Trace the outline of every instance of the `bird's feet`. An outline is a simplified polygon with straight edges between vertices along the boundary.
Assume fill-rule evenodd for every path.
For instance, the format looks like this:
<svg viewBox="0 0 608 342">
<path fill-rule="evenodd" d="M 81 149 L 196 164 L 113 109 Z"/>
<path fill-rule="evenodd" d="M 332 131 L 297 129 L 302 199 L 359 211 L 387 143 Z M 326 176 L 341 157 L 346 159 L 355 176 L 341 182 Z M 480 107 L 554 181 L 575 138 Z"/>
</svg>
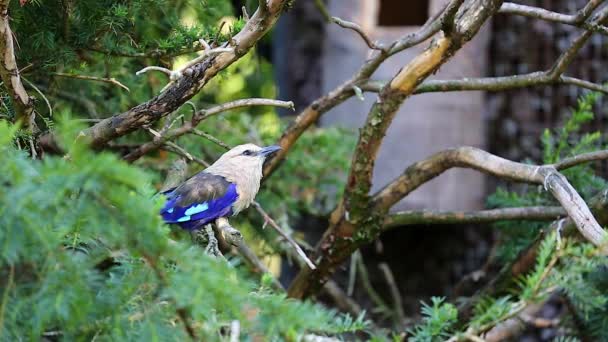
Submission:
<svg viewBox="0 0 608 342">
<path fill-rule="evenodd" d="M 208 240 L 207 245 L 205 249 L 205 253 L 212 256 L 219 258 L 224 258 L 219 248 L 219 246 L 217 238 L 216 238 L 211 224 L 207 224 L 204 228 Z"/>
<path fill-rule="evenodd" d="M 218 218 L 215 222 L 219 232 L 224 240 L 228 243 L 234 246 L 238 246 L 242 242 L 243 238 L 242 234 L 236 229 L 230 225 L 228 219 L 224 218 Z"/>
</svg>

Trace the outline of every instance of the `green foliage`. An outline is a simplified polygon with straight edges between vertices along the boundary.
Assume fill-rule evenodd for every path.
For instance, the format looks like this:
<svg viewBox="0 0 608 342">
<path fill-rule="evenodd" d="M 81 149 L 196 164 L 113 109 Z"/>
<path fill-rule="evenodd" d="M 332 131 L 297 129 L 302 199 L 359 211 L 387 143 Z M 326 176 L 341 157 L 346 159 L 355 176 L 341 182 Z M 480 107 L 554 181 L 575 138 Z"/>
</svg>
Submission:
<svg viewBox="0 0 608 342">
<path fill-rule="evenodd" d="M 421 309 L 423 317 L 421 324 L 417 325 L 413 329 L 409 329 L 408 333 L 412 335 L 407 340 L 411 342 L 423 342 L 442 341 L 450 336 L 451 326 L 457 321 L 457 310 L 454 305 L 445 302 L 445 298 L 433 297 L 431 299 L 431 305 L 422 302 L 422 308 Z"/>
<path fill-rule="evenodd" d="M 68 154 L 64 157 L 47 157 L 41 161 L 33 160 L 12 145 L 15 129 L 0 120 L 0 227 L 0 340 L 39 340 L 42 336 L 56 334 L 66 340 L 100 339 L 105 340 L 186 340 L 187 336 L 183 320 L 187 321 L 199 338 L 209 341 L 218 340 L 232 320 L 240 321 L 242 337 L 265 336 L 274 340 L 293 340 L 308 332 L 324 334 L 337 334 L 365 328 L 362 316 L 355 320 L 339 316 L 310 303 L 291 300 L 257 285 L 224 262 L 207 257 L 200 248 L 178 241 L 171 241 L 170 231 L 157 214 L 162 202 L 162 198 L 156 197 L 151 175 L 121 161 L 112 154 L 90 152 L 77 137 L 80 127 L 65 119 L 57 133 Z"/>
<path fill-rule="evenodd" d="M 530 272 L 510 281 L 510 294 L 498 292 L 497 298 L 484 297 L 479 300 L 474 308 L 472 317 L 460 327 L 451 330 L 451 335 L 462 338 L 466 332 L 479 335 L 506 320 L 516 316 L 531 304 L 539 304 L 546 300 L 548 295 L 553 293 L 562 294 L 570 303 L 576 317 L 563 316 L 561 326 L 568 333 L 581 329 L 595 341 L 608 341 L 608 295 L 605 290 L 608 286 L 608 259 L 599 253 L 597 248 L 576 238 L 561 236 L 554 230 L 542 238 L 537 252 L 535 265 Z M 546 130 L 542 138 L 544 157 L 543 163 L 552 164 L 574 155 L 600 149 L 600 132 L 581 134 L 582 127 L 593 118 L 592 107 L 599 95 L 590 93 L 580 99 L 577 107 L 562 128 L 553 132 Z M 514 259 L 522 249 L 530 245 L 539 235 L 541 228 L 546 228 L 547 223 L 521 222 L 504 222 L 494 225 L 501 229 L 502 237 L 498 246 L 498 258 L 505 262 Z M 507 207 L 545 205 L 560 205 L 541 187 L 526 186 L 520 191 L 510 191 L 500 188 L 487 200 L 491 207 Z M 586 200 L 608 187 L 606 180 L 596 175 L 595 170 L 589 165 L 582 165 L 563 172 Z M 431 341 L 434 330 L 430 328 L 424 329 L 417 327 L 413 332 L 415 340 Z M 430 316 L 438 320 L 439 315 L 436 308 L 423 305 L 424 323 L 428 324 Z M 554 341 L 579 341 L 577 337 L 563 335 Z M 445 327 L 450 328 L 449 322 Z"/>
<path fill-rule="evenodd" d="M 574 109 L 561 128 L 554 131 L 545 130 L 541 139 L 543 150 L 543 158 L 542 163 L 547 164 L 555 163 L 565 158 L 580 154 L 597 150 L 602 148 L 600 132 L 582 133 L 585 124 L 589 123 L 594 117 L 592 110 L 593 105 L 598 101 L 600 94 L 590 92 L 579 99 L 577 108 Z M 501 229 L 503 242 L 498 251 L 499 258 L 506 260 L 514 258 L 521 249 L 528 245 L 535 237 L 537 231 L 545 225 L 544 223 L 526 222 L 505 222 L 494 225 Z M 510 191 L 500 188 L 488 198 L 488 207 L 509 207 L 555 205 L 559 205 L 552 195 L 540 186 L 525 186 L 522 191 Z M 592 164 L 582 164 L 562 172 L 586 201 L 608 186 L 608 182 L 597 174 Z"/>
<path fill-rule="evenodd" d="M 474 315 L 468 325 L 474 328 L 480 328 L 486 326 L 490 326 L 498 322 L 510 313 L 512 302 L 511 296 L 505 296 L 495 299 L 488 297 L 482 298 L 474 309 Z"/>
</svg>

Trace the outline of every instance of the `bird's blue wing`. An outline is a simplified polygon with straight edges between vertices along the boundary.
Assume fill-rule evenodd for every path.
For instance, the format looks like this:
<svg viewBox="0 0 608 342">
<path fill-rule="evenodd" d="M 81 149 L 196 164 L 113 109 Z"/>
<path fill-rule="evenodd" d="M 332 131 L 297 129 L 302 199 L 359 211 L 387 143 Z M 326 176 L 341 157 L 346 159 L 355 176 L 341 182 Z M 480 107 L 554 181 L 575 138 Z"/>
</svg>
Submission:
<svg viewBox="0 0 608 342">
<path fill-rule="evenodd" d="M 210 222 L 219 217 L 224 217 L 232 215 L 232 206 L 238 198 L 236 185 L 225 180 L 223 177 L 203 172 L 201 172 L 170 192 L 166 192 L 167 200 L 160 213 L 165 222 L 178 224 L 184 228 L 188 229 L 192 229 Z"/>
</svg>

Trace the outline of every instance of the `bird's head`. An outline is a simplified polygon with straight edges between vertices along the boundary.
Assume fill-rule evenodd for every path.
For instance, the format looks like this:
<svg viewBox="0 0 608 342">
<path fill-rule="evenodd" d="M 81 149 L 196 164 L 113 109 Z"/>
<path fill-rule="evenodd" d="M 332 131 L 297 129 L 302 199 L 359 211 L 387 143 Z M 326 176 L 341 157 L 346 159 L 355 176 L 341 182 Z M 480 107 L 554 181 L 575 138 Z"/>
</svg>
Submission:
<svg viewBox="0 0 608 342">
<path fill-rule="evenodd" d="M 268 156 L 269 156 L 282 148 L 276 145 L 264 147 L 260 147 L 254 144 L 243 144 L 235 147 L 225 153 L 210 167 L 211 171 L 219 171 L 222 173 L 227 170 L 241 172 L 248 174 L 259 174 L 261 179 L 261 173 L 264 162 Z"/>
</svg>

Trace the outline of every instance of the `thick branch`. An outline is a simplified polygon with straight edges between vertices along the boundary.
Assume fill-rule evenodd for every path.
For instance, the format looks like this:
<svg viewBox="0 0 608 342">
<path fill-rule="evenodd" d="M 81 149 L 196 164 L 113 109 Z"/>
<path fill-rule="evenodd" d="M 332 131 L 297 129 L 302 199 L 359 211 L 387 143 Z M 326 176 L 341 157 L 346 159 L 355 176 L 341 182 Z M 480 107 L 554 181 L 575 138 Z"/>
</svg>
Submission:
<svg viewBox="0 0 608 342">
<path fill-rule="evenodd" d="M 380 210 L 369 210 L 369 193 L 374 165 L 377 153 L 388 128 L 400 106 L 422 81 L 433 73 L 467 42 L 472 38 L 487 19 L 497 10 L 502 1 L 498 0 L 470 0 L 459 6 L 452 7 L 442 22 L 443 33 L 421 54 L 416 57 L 401 70 L 395 76 L 380 92 L 377 100 L 370 110 L 365 124 L 361 131 L 354 154 L 343 199 L 330 218 L 330 226 L 319 243 L 316 250 L 319 257 L 317 270 L 302 269 L 290 287 L 289 296 L 300 298 L 316 293 L 327 278 L 343 260 L 363 242 L 379 234 L 382 224 L 384 211 Z"/>
<path fill-rule="evenodd" d="M 383 229 L 386 230 L 397 227 L 409 225 L 417 225 L 422 224 L 427 225 L 489 223 L 500 221 L 513 220 L 538 221 L 552 221 L 556 219 L 567 215 L 566 211 L 561 207 L 548 207 L 538 206 L 536 207 L 506 208 L 465 212 L 461 211 L 412 210 L 396 212 L 388 216 L 385 220 Z"/>
<path fill-rule="evenodd" d="M 176 110 L 199 91 L 219 72 L 224 69 L 245 54 L 275 23 L 286 4 L 287 0 L 271 0 L 267 2 L 263 1 L 265 6 L 257 10 L 243 28 L 231 41 L 235 48 L 216 55 L 211 55 L 184 71 L 183 77 L 179 78 L 164 91 L 152 99 L 133 108 L 128 111 L 103 120 L 85 131 L 84 134 L 89 137 L 93 147 L 101 147 L 111 140 L 126 134 L 142 126 L 157 120 Z"/>
<path fill-rule="evenodd" d="M 419 30 L 396 41 L 391 44 L 388 52 L 381 52 L 376 55 L 364 63 L 354 76 L 323 96 L 316 100 L 299 113 L 282 135 L 277 143 L 283 148 L 265 163 L 264 175 L 267 176 L 273 172 L 285 157 L 302 133 L 312 125 L 316 123 L 320 116 L 351 97 L 356 94 L 352 88 L 364 85 L 371 76 L 386 59 L 391 56 L 406 49 L 419 44 L 427 40 L 439 31 L 443 23 L 449 21 L 449 18 L 453 17 L 455 10 L 461 5 L 464 0 L 452 0 L 449 4 L 434 17 L 429 19 Z"/>
<path fill-rule="evenodd" d="M 16 61 L 13 40 L 13 34 L 10 28 L 8 12 L 9 0 L 1 0 L 0 6 L 0 76 L 12 100 L 15 111 L 15 119 L 20 122 L 24 129 L 32 131 L 36 131 L 33 99 L 27 93 L 22 83 Z"/>
</svg>

